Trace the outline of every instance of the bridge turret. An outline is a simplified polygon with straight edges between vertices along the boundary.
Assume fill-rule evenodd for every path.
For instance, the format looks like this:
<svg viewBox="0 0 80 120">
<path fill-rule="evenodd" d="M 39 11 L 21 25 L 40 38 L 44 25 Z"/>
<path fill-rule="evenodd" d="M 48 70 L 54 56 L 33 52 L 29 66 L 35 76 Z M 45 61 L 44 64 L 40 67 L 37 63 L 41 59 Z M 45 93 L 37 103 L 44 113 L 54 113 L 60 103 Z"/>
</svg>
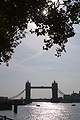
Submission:
<svg viewBox="0 0 80 120">
<path fill-rule="evenodd" d="M 56 83 L 55 80 L 53 84 L 52 82 L 52 99 L 53 101 L 57 101 L 58 99 L 58 83 Z"/>
<path fill-rule="evenodd" d="M 28 80 L 25 85 L 25 90 L 26 94 L 25 92 L 26 95 L 25 96 L 26 102 L 30 103 L 31 97 L 31 84 Z"/>
</svg>

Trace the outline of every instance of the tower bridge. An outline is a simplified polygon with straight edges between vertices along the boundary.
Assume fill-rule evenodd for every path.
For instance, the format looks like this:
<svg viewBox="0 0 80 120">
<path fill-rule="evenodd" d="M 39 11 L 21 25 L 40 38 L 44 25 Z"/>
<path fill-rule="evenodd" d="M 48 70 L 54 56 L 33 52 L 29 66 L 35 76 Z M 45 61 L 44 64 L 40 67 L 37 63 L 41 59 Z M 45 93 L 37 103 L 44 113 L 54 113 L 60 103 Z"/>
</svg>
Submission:
<svg viewBox="0 0 80 120">
<path fill-rule="evenodd" d="M 64 93 L 60 90 L 58 88 L 58 83 L 57 83 L 54 81 L 51 86 L 32 86 L 30 82 L 28 80 L 25 85 L 25 89 L 23 90 L 18 94 L 8 99 L 14 100 L 15 101 L 15 98 L 19 97 L 19 96 L 25 92 L 25 97 L 24 101 L 27 103 L 34 102 L 58 102 L 59 101 L 58 97 L 58 93 L 60 93 L 63 97 Z M 32 99 L 31 96 L 31 90 L 34 89 L 51 89 L 52 95 L 53 96 L 49 99 L 45 99 L 47 98 L 44 99 L 40 98 L 41 99 Z M 19 101 L 19 99 L 16 99 L 17 100 Z"/>
<path fill-rule="evenodd" d="M 40 101 L 38 102 L 43 101 L 57 102 L 58 100 L 58 85 L 54 80 L 54 83 L 52 83 L 52 86 L 31 86 L 31 84 L 28 80 L 25 86 L 25 92 L 26 90 L 25 94 L 25 98 L 27 101 L 27 102 Z M 52 89 L 52 98 L 50 99 L 31 99 L 31 89 Z"/>
</svg>

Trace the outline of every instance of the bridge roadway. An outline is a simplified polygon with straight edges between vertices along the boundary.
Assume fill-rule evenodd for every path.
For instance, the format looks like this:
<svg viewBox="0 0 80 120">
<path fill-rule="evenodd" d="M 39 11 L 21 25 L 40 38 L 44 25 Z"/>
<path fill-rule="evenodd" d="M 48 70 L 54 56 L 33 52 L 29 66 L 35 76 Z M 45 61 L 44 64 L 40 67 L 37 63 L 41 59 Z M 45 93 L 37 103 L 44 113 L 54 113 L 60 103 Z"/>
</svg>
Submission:
<svg viewBox="0 0 80 120">
<path fill-rule="evenodd" d="M 12 105 L 14 105 L 16 103 L 18 105 L 24 105 L 34 102 L 57 102 L 55 103 L 59 102 L 59 99 L 54 100 L 56 99 L 51 100 L 53 99 L 47 99 L 45 98 L 41 99 L 43 98 L 39 98 L 37 99 L 30 99 L 30 101 L 28 101 L 25 99 L 15 99 L 10 101 L 12 101 Z"/>
<path fill-rule="evenodd" d="M 31 86 L 31 89 L 52 89 L 52 87 L 50 86 Z"/>
<path fill-rule="evenodd" d="M 11 100 L 11 101 L 14 106 L 15 102 L 17 105 L 26 105 L 27 104 L 27 100 L 25 99 L 13 99 L 15 100 Z M 53 100 L 44 98 L 42 99 L 43 98 L 39 98 L 37 99 L 30 99 L 30 103 L 35 102 L 51 102 Z"/>
<path fill-rule="evenodd" d="M 51 102 L 51 99 L 44 99 L 40 98 L 42 99 L 31 99 L 31 102 Z"/>
</svg>

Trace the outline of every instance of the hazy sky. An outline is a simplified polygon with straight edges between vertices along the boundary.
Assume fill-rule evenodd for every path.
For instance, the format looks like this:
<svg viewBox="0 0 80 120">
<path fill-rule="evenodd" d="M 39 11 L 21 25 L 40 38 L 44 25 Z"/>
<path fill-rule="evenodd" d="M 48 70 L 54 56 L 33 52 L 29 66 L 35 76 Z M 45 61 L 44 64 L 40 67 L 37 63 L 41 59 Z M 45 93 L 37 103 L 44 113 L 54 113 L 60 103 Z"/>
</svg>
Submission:
<svg viewBox="0 0 80 120">
<path fill-rule="evenodd" d="M 54 47 L 52 48 L 48 51 L 44 51 L 42 50 L 42 46 L 44 45 L 42 37 L 36 37 L 35 35 L 31 35 L 30 33 L 27 34 L 27 38 L 23 39 L 22 43 L 16 48 L 11 60 L 10 59 L 9 67 L 8 67 L 3 63 L 0 67 L 0 96 L 6 96 L 11 97 L 22 91 L 25 87 L 25 83 L 26 83 L 28 79 L 30 81 L 32 85 L 46 85 L 51 86 L 52 82 L 54 82 L 54 79 L 57 83 L 58 81 L 58 88 L 63 92 L 67 94 L 74 92 L 72 91 L 79 92 L 80 88 L 80 25 L 76 25 L 75 28 L 76 34 L 74 38 L 70 38 L 68 43 L 66 45 L 66 49 L 67 53 L 62 53 L 62 57 L 58 58 L 54 56 L 55 51 Z M 33 92 L 32 90 L 32 95 L 31 97 L 43 98 L 47 97 L 51 97 L 51 90 L 34 90 Z M 26 94 L 24 93 L 22 96 L 23 96 Z M 34 27 L 33 25 L 32 27 Z"/>
</svg>

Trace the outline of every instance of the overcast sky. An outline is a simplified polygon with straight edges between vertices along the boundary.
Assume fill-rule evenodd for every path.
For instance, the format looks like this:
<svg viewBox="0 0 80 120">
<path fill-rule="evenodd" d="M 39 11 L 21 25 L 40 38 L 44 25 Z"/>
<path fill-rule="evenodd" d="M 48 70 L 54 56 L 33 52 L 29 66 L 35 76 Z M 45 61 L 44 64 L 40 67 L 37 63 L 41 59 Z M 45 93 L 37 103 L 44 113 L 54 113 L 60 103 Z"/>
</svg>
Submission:
<svg viewBox="0 0 80 120">
<path fill-rule="evenodd" d="M 51 86 L 52 82 L 54 82 L 54 79 L 58 84 L 58 88 L 63 92 L 66 94 L 72 93 L 73 91 L 78 92 L 79 92 L 80 88 L 80 25 L 76 25 L 75 28 L 76 34 L 74 38 L 70 38 L 68 43 L 66 45 L 66 53 L 62 53 L 62 57 L 58 58 L 54 56 L 55 51 L 54 47 L 52 48 L 48 51 L 43 51 L 42 46 L 43 48 L 44 43 L 43 42 L 43 37 L 37 37 L 34 35 L 30 35 L 32 34 L 28 33 L 26 38 L 24 39 L 23 40 L 21 44 L 16 48 L 11 60 L 10 60 L 8 68 L 4 63 L 0 66 L 0 96 L 6 96 L 11 97 L 22 91 L 25 87 L 25 83 L 26 83 L 28 79 L 30 81 L 32 85 L 41 85 L 45 86 L 46 85 Z M 32 93 L 31 97 L 42 98 L 49 97 L 50 99 L 51 95 L 51 90 L 33 90 Z M 25 92 L 24 94 L 21 96 L 25 96 Z M 33 25 L 32 27 L 34 27 Z"/>
</svg>

